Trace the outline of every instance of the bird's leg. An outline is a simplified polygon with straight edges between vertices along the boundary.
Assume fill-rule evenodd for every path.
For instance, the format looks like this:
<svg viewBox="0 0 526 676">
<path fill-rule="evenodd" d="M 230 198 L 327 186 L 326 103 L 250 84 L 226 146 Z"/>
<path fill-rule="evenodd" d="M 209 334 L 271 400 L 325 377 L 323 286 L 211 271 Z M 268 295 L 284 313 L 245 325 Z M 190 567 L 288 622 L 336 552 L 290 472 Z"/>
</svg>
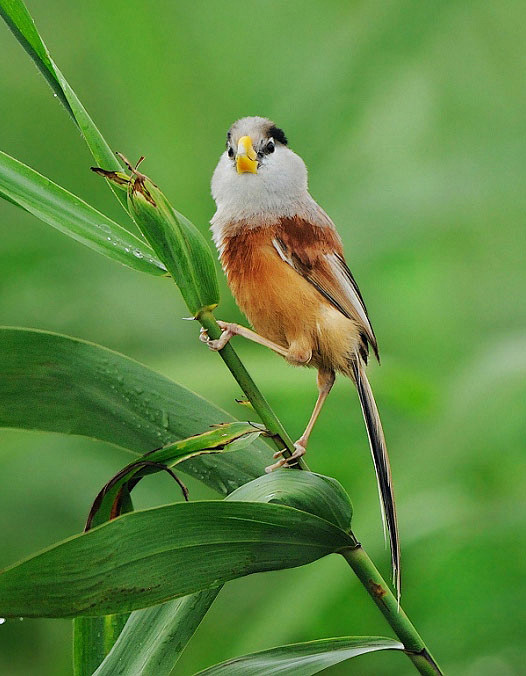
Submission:
<svg viewBox="0 0 526 676">
<path fill-rule="evenodd" d="M 283 451 L 279 451 L 274 454 L 274 458 L 280 458 L 277 462 L 267 467 L 265 471 L 268 473 L 283 466 L 289 466 L 305 454 L 308 441 L 310 435 L 320 413 L 324 403 L 335 381 L 335 373 L 331 370 L 319 369 L 317 380 L 319 394 L 316 403 L 309 421 L 302 436 L 294 443 L 295 451 L 289 458 L 282 457 Z"/>
<path fill-rule="evenodd" d="M 237 324 L 218 321 L 218 325 L 222 329 L 222 333 L 219 339 L 215 340 L 211 340 L 208 336 L 206 329 L 202 328 L 200 334 L 200 340 L 206 343 L 210 349 L 217 351 L 221 350 L 229 341 L 234 335 L 239 335 L 252 341 L 269 348 L 282 356 L 287 357 L 289 353 L 287 349 L 259 335 L 253 331 L 247 328 Z"/>
</svg>

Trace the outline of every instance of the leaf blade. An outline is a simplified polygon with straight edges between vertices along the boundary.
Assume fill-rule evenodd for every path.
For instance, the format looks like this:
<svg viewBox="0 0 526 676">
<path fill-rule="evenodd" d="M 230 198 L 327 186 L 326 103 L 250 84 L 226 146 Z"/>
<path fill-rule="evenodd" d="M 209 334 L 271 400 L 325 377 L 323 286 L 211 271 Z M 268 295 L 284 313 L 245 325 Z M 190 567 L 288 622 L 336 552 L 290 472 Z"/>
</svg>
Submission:
<svg viewBox="0 0 526 676">
<path fill-rule="evenodd" d="M 251 500 L 259 502 L 278 504 L 284 504 L 316 515 L 334 524 L 346 532 L 350 528 L 352 516 L 352 506 L 349 497 L 339 482 L 333 478 L 306 471 L 296 472 L 285 469 L 281 469 L 268 474 L 263 475 L 239 487 L 228 496 L 228 500 Z"/>
<path fill-rule="evenodd" d="M 102 662 L 111 649 L 126 624 L 129 614 L 109 615 L 98 617 L 76 617 L 73 621 L 73 670 L 74 676 L 85 676 L 93 673 Z"/>
<path fill-rule="evenodd" d="M 220 587 L 187 596 L 159 605 L 133 612 L 112 649 L 92 676 L 127 676 L 131 674 L 140 674 L 144 676 L 168 676 L 221 589 Z"/>
<path fill-rule="evenodd" d="M 352 538 L 334 525 L 314 515 L 281 505 L 245 502 L 205 501 L 175 504 L 126 514 L 85 533 L 70 538 L 4 571 L 0 576 L 0 613 L 7 617 L 71 617 L 121 613 L 162 603 L 171 599 L 218 587 L 230 580 L 257 572 L 296 567 L 356 544 Z"/>
<path fill-rule="evenodd" d="M 35 63 L 80 130 L 96 162 L 110 169 L 123 170 L 121 165 L 91 118 L 51 57 L 47 48 L 41 37 L 31 16 L 22 0 L 0 0 L 0 13 L 17 39 Z M 111 189 L 122 205 L 126 209 L 126 195 L 123 191 Z"/>
<path fill-rule="evenodd" d="M 139 454 L 199 433 L 211 425 L 232 421 L 233 417 L 192 392 L 133 360 L 95 344 L 54 333 L 3 327 L 0 333 L 0 427 L 54 432 L 77 435 L 111 443 Z M 222 494 L 226 494 L 263 473 L 271 455 L 270 449 L 262 440 L 256 440 L 247 448 L 223 455 L 204 455 L 184 461 L 180 466 L 181 470 L 194 476 Z"/>
<path fill-rule="evenodd" d="M 197 627 L 215 598 L 203 597 L 198 593 L 176 602 L 165 604 L 161 610 L 156 607 L 132 613 L 126 628 L 98 672 L 99 676 L 108 676 L 114 673 L 138 673 L 156 676 L 168 676 L 175 665 L 191 635 L 187 627 Z M 307 472 L 284 470 L 261 477 L 263 484 L 256 480 L 242 486 L 227 497 L 228 501 L 252 501 L 265 502 L 274 501 L 278 503 L 303 509 L 346 529 L 350 522 L 350 503 L 348 497 L 338 483 L 325 477 Z M 338 505 L 341 514 L 335 519 L 334 505 Z"/>
<path fill-rule="evenodd" d="M 73 622 L 73 670 L 74 676 L 84 676 L 88 674 L 92 674 L 105 658 L 118 638 L 129 617 L 128 613 L 91 617 L 74 617 Z M 120 513 L 131 512 L 133 508 L 130 492 L 123 486 L 123 496 L 120 502 Z M 99 510 L 97 517 L 101 524 L 106 516 L 105 510 Z M 107 515 L 108 520 L 111 515 Z"/>
<path fill-rule="evenodd" d="M 386 637 L 349 637 L 325 639 L 282 646 L 232 659 L 206 669 L 199 672 L 196 676 L 267 676 L 273 674 L 284 676 L 312 676 L 334 665 L 363 654 L 383 650 L 403 650 L 404 646 L 399 642 Z"/>
<path fill-rule="evenodd" d="M 29 12 L 23 3 L 17 0 L 0 0 L 0 14 L 17 39 L 35 63 L 66 108 L 70 106 L 59 83 L 54 69 L 54 65 L 48 51 L 39 35 L 34 22 Z M 71 110 L 68 111 L 73 114 Z"/>
<path fill-rule="evenodd" d="M 151 248 L 143 241 L 76 196 L 17 160 L 0 151 L 0 195 L 58 230 L 92 249 L 133 269 L 156 275 L 166 274 L 166 268 L 155 256 Z"/>
<path fill-rule="evenodd" d="M 141 458 L 127 465 L 108 481 L 95 498 L 88 517 L 85 530 L 101 524 L 115 517 L 114 511 L 116 507 L 121 511 L 122 491 L 129 497 L 131 491 L 140 480 L 148 475 L 166 470 L 176 479 L 183 491 L 184 498 L 188 499 L 187 489 L 170 470 L 172 468 L 189 458 L 201 456 L 205 454 L 230 452 L 246 447 L 262 433 L 263 429 L 257 430 L 253 423 L 234 422 L 221 424 L 209 431 L 164 446 L 157 450 L 145 453 Z"/>
</svg>

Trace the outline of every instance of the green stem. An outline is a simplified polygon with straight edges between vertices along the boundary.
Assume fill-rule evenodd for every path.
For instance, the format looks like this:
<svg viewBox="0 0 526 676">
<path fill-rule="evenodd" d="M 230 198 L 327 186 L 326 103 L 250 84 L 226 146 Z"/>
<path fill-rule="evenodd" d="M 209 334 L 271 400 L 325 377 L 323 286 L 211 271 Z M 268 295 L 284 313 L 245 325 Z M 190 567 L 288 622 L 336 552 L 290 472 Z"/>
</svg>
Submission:
<svg viewBox="0 0 526 676">
<path fill-rule="evenodd" d="M 219 353 L 221 357 L 242 389 L 268 431 L 273 435 L 272 439 L 278 449 L 286 448 L 283 453 L 284 457 L 289 457 L 294 451 L 293 441 L 290 437 L 264 397 L 255 384 L 229 341 Z M 215 340 L 221 336 L 221 330 L 214 316 L 211 311 L 204 311 L 196 317 L 207 331 L 210 338 Z M 309 469 L 301 458 L 296 466 L 302 469 Z"/>
<path fill-rule="evenodd" d="M 442 672 L 429 652 L 424 642 L 375 566 L 358 542 L 355 547 L 345 549 L 341 553 L 362 583 L 404 646 L 406 654 L 413 663 L 420 674 L 427 676 L 442 676 Z"/>
</svg>

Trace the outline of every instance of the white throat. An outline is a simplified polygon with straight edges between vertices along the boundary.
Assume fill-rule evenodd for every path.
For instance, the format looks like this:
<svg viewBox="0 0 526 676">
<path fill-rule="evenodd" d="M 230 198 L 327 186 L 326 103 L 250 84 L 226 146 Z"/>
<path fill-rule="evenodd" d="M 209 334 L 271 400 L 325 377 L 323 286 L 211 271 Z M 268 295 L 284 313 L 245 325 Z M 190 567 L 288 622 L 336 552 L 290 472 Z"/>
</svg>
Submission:
<svg viewBox="0 0 526 676">
<path fill-rule="evenodd" d="M 257 174 L 246 173 L 238 174 L 226 152 L 220 158 L 212 178 L 212 195 L 216 203 L 217 210 L 211 221 L 214 239 L 218 246 L 223 238 L 225 228 L 242 221 L 244 227 L 258 227 L 275 224 L 280 218 L 297 216 L 320 225 L 331 225 L 331 220 L 308 193 L 306 168 L 302 159 L 288 148 L 279 145 L 274 153 L 261 164 Z"/>
</svg>

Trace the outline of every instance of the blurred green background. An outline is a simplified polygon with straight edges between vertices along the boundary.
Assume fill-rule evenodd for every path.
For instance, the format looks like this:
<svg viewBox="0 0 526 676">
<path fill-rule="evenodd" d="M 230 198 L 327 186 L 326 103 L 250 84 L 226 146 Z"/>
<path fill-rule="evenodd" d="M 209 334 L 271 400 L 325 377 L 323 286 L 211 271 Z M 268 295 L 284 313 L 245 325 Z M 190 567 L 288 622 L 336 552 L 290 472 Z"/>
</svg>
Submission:
<svg viewBox="0 0 526 676">
<path fill-rule="evenodd" d="M 291 145 L 308 163 L 311 193 L 331 215 L 343 236 L 348 261 L 364 293 L 380 344 L 383 366 L 370 369 L 392 459 L 403 549 L 404 606 L 447 673 L 476 676 L 524 674 L 526 613 L 524 464 L 526 365 L 524 230 L 526 7 L 523 2 L 315 2 L 303 0 L 139 2 L 32 0 L 28 5 L 55 59 L 113 147 L 133 158 L 148 155 L 144 167 L 178 208 L 208 235 L 207 224 L 214 211 L 208 185 L 230 123 L 243 115 L 268 115 L 286 130 Z M 234 400 L 240 392 L 221 361 L 197 342 L 197 326 L 179 320 L 187 313 L 174 285 L 121 267 L 74 242 L 4 201 L 0 205 L 0 323 L 59 331 L 96 342 L 136 358 L 243 417 Z M 393 634 L 343 562 L 333 556 L 301 569 L 255 576 L 227 584 L 176 669 L 184 676 L 228 657 L 285 643 L 340 635 Z M 0 434 L 0 566 L 5 565 L 80 530 L 95 493 L 130 457 L 108 445 L 59 436 L 8 431 Z M 60 183 L 126 226 L 126 217 L 101 180 L 88 171 L 92 160 L 76 129 L 20 46 L 4 25 L 0 25 L 0 148 Z M 355 504 L 355 531 L 385 575 L 389 574 L 388 554 L 384 548 L 374 476 L 356 395 L 349 382 L 339 381 L 313 434 L 308 461 L 313 470 L 339 478 Z M 70 621 L 8 621 L 0 627 L 0 673 L 8 676 L 69 674 L 71 652 Z M 292 368 L 265 349 L 238 341 L 237 347 L 248 368 L 294 437 L 300 435 L 316 395 L 314 372 Z M 414 673 L 403 654 L 366 655 L 326 673 L 370 675 Z M 137 506 L 165 503 L 180 497 L 169 478 L 157 477 L 138 489 Z M 242 321 L 221 276 L 223 301 L 217 315 L 224 319 Z M 198 484 L 190 483 L 193 499 L 212 495 Z"/>
</svg>

